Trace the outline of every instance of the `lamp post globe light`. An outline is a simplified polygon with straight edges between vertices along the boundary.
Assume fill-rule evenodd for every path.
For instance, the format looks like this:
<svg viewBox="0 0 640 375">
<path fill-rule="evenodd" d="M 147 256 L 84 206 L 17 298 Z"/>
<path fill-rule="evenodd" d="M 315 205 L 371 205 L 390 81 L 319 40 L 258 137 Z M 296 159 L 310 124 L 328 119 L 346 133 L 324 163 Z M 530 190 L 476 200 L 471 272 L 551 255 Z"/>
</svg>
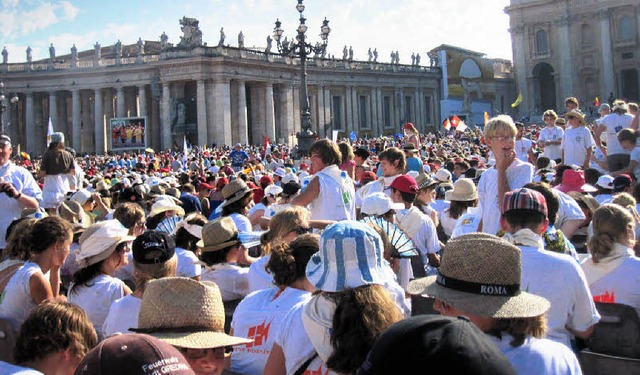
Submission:
<svg viewBox="0 0 640 375">
<path fill-rule="evenodd" d="M 320 36 L 322 41 L 313 45 L 306 41 L 307 37 L 305 34 L 308 28 L 306 24 L 306 19 L 303 15 L 305 7 L 302 0 L 297 0 L 296 10 L 299 12 L 300 16 L 295 41 L 288 42 L 281 39 L 284 32 L 281 26 L 283 24 L 278 20 L 276 20 L 273 32 L 273 38 L 276 42 L 280 54 L 292 57 L 300 58 L 301 72 L 301 131 L 296 134 L 298 141 L 298 151 L 299 155 L 307 155 L 312 144 L 317 137 L 317 134 L 311 130 L 312 126 L 310 108 L 307 91 L 307 81 L 306 62 L 310 54 L 323 56 L 326 50 L 329 34 L 331 30 L 328 25 L 329 21 L 325 18 L 322 24 Z"/>
<path fill-rule="evenodd" d="M 4 124 L 3 117 L 4 112 L 8 109 L 7 103 L 5 99 L 6 99 L 4 93 L 4 84 L 1 79 L 0 82 L 0 134 L 5 134 Z M 17 103 L 18 99 L 18 98 L 16 94 L 14 94 L 9 100 L 11 104 Z"/>
</svg>

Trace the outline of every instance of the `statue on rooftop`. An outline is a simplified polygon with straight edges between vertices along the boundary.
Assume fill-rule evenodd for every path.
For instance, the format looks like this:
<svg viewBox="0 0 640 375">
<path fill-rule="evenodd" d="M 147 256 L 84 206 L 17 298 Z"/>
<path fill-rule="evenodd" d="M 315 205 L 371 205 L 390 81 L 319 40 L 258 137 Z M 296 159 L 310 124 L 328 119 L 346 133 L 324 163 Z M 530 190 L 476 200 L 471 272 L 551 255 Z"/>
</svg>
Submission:
<svg viewBox="0 0 640 375">
<path fill-rule="evenodd" d="M 348 56 L 348 49 L 346 45 L 345 45 L 343 49 L 343 60 L 346 61 Z"/>
<path fill-rule="evenodd" d="M 224 32 L 224 28 L 222 26 L 220 29 L 220 37 L 219 41 L 218 46 L 223 46 L 226 36 Z"/>
<path fill-rule="evenodd" d="M 3 47 L 2 56 L 2 62 L 3 64 L 7 64 L 8 62 L 8 52 L 5 45 L 4 49 Z"/>
<path fill-rule="evenodd" d="M 180 39 L 181 39 L 178 45 L 180 47 L 197 47 L 202 46 L 202 32 L 199 28 L 199 23 L 198 19 L 185 17 L 180 20 L 181 30 L 183 34 Z"/>
<path fill-rule="evenodd" d="M 168 37 L 164 31 L 160 37 L 161 44 L 161 48 L 162 50 L 166 49 L 168 42 Z"/>
<path fill-rule="evenodd" d="M 269 54 L 271 52 L 272 44 L 272 39 L 270 35 L 268 35 L 267 38 L 267 46 L 265 50 L 265 53 Z"/>
<path fill-rule="evenodd" d="M 353 61 L 353 50 L 351 45 L 349 48 L 349 61 Z"/>
<path fill-rule="evenodd" d="M 98 60 L 102 59 L 101 58 L 101 46 L 97 41 L 94 46 L 95 54 L 95 58 Z"/>
<path fill-rule="evenodd" d="M 32 52 L 32 50 L 30 46 L 28 46 L 26 50 L 27 61 L 28 63 L 32 63 L 33 59 Z"/>
<path fill-rule="evenodd" d="M 238 48 L 244 48 L 244 36 L 242 31 L 240 31 L 240 33 L 238 35 Z"/>
<path fill-rule="evenodd" d="M 116 57 L 121 57 L 122 55 L 122 44 L 120 40 L 118 40 L 115 44 L 114 46 Z"/>
<path fill-rule="evenodd" d="M 143 55 L 144 53 L 144 43 L 142 39 L 140 37 L 137 43 L 138 49 L 138 53 L 139 55 Z"/>
<path fill-rule="evenodd" d="M 418 66 L 420 65 L 420 55 L 418 52 L 416 55 L 415 65 Z"/>
<path fill-rule="evenodd" d="M 378 53 L 377 48 L 374 48 L 373 54 L 374 58 L 373 62 L 377 62 L 378 57 Z"/>
<path fill-rule="evenodd" d="M 368 61 L 371 62 L 373 57 L 372 51 L 370 47 L 369 48 L 367 54 L 368 52 Z"/>
<path fill-rule="evenodd" d="M 53 60 L 55 59 L 55 49 L 52 43 L 51 42 L 49 49 L 50 59 Z"/>
</svg>

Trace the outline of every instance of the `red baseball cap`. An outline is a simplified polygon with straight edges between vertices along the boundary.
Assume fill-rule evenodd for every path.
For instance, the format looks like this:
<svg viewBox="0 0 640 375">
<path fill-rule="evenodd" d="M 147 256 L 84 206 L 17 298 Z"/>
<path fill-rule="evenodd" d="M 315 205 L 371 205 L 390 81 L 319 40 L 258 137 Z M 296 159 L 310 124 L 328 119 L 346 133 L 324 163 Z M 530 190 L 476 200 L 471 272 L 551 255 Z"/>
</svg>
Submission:
<svg viewBox="0 0 640 375">
<path fill-rule="evenodd" d="M 215 188 L 211 185 L 205 182 L 201 183 L 198 186 L 199 189 L 204 189 L 211 190 Z"/>
<path fill-rule="evenodd" d="M 264 185 L 268 184 L 272 184 L 273 182 L 273 181 L 272 177 L 268 175 L 265 175 L 260 178 L 260 183 Z"/>
<path fill-rule="evenodd" d="M 418 186 L 416 180 L 412 177 L 408 175 L 401 175 L 395 179 L 390 186 L 392 188 L 404 193 L 417 194 L 418 190 Z"/>
</svg>

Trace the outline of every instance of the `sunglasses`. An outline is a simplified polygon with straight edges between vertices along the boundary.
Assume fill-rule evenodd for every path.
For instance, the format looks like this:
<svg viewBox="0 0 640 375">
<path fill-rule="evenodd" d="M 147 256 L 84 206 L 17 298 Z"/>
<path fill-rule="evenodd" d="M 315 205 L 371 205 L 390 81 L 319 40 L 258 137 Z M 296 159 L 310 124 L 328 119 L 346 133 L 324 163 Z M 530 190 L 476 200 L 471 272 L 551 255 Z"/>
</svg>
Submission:
<svg viewBox="0 0 640 375">
<path fill-rule="evenodd" d="M 310 233 L 312 232 L 313 228 L 309 227 L 305 227 L 299 226 L 295 228 L 292 230 L 296 232 L 296 234 L 301 235 L 305 234 Z"/>
<path fill-rule="evenodd" d="M 208 348 L 204 349 L 182 348 L 178 348 L 183 355 L 188 359 L 201 359 L 206 357 L 213 350 L 215 360 L 216 359 L 223 359 L 231 355 L 233 351 L 233 347 L 227 346 L 228 347 Z"/>
</svg>

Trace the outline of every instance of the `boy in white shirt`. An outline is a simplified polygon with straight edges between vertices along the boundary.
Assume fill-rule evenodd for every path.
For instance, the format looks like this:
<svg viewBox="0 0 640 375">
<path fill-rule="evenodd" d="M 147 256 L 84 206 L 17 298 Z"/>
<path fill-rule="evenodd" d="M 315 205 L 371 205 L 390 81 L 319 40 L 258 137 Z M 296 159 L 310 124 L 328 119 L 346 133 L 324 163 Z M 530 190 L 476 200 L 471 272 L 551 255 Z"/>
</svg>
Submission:
<svg viewBox="0 0 640 375">
<path fill-rule="evenodd" d="M 560 120 L 564 123 L 564 119 L 558 117 L 556 113 L 552 110 L 547 110 L 543 115 L 544 122 L 547 126 L 541 130 L 538 139 L 538 145 L 544 148 L 543 155 L 559 163 L 561 160 L 562 147 L 561 146 L 564 133 L 563 129 L 555 122 Z"/>
<path fill-rule="evenodd" d="M 585 170 L 589 168 L 589 164 L 591 157 L 593 145 L 595 147 L 595 142 L 589 129 L 585 127 L 585 115 L 578 109 L 574 109 L 563 116 L 568 120 L 569 127 L 565 130 L 562 145 L 562 163 L 566 165 L 575 165 L 581 167 Z"/>
</svg>

